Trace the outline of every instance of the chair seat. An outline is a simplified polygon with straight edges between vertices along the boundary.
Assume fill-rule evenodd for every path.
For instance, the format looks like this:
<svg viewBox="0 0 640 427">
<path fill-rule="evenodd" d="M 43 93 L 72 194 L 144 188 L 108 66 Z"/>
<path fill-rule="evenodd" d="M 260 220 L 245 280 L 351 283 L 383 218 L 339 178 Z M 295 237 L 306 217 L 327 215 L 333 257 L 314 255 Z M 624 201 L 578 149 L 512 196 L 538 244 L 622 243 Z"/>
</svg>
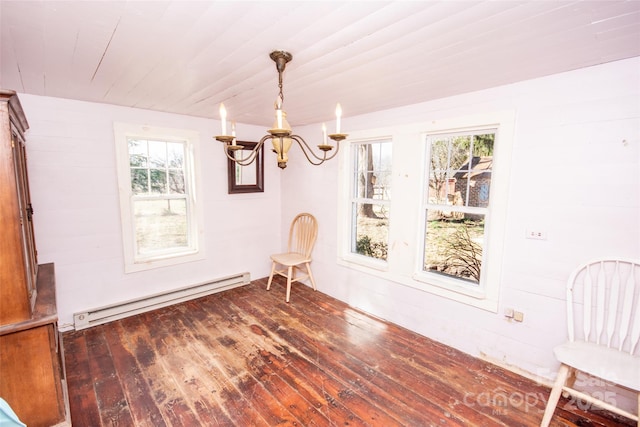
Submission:
<svg viewBox="0 0 640 427">
<path fill-rule="evenodd" d="M 578 341 L 564 343 L 554 348 L 554 352 L 558 360 L 563 363 L 579 370 L 601 378 L 608 381 L 624 386 L 636 391 L 640 391 L 640 357 L 608 347 L 590 342 Z"/>
<path fill-rule="evenodd" d="M 274 254 L 270 256 L 272 260 L 282 265 L 287 266 L 293 266 L 309 262 L 311 262 L 310 258 L 306 257 L 302 254 L 294 253 L 282 253 L 280 254 Z"/>
</svg>

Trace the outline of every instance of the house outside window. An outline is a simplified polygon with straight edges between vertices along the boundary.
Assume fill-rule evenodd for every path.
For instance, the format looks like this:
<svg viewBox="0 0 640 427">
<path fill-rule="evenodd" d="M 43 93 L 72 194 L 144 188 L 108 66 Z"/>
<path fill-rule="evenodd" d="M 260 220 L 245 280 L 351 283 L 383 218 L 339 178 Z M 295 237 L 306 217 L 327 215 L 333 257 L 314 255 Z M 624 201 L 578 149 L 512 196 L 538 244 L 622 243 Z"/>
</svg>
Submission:
<svg viewBox="0 0 640 427">
<path fill-rule="evenodd" d="M 391 140 L 378 140 L 376 141 L 358 142 L 351 145 L 352 170 L 351 189 L 351 224 L 350 239 L 351 253 L 382 261 L 387 261 L 389 236 L 389 212 L 391 196 Z"/>
<path fill-rule="evenodd" d="M 125 270 L 129 272 L 190 261 L 203 258 L 200 239 L 201 229 L 201 215 L 197 202 L 193 151 L 198 139 L 195 133 L 181 130 L 155 129 L 146 126 L 142 130 L 133 125 L 115 124 L 116 147 L 118 162 L 118 176 L 120 188 L 121 213 L 125 259 Z"/>
</svg>

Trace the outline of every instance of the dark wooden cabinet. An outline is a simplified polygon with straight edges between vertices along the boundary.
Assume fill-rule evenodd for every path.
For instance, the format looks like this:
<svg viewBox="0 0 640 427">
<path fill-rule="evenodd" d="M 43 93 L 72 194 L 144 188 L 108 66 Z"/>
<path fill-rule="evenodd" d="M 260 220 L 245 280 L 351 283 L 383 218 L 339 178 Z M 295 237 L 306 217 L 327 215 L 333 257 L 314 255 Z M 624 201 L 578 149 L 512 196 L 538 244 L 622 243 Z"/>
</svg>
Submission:
<svg viewBox="0 0 640 427">
<path fill-rule="evenodd" d="M 58 321 L 55 294 L 55 273 L 53 264 L 38 265 L 28 178 L 24 135 L 29 126 L 17 96 L 13 91 L 0 90 L 0 358 L 0 397 L 7 401 L 19 418 L 30 427 L 69 426 L 68 403 L 61 344 L 57 326 Z"/>
</svg>

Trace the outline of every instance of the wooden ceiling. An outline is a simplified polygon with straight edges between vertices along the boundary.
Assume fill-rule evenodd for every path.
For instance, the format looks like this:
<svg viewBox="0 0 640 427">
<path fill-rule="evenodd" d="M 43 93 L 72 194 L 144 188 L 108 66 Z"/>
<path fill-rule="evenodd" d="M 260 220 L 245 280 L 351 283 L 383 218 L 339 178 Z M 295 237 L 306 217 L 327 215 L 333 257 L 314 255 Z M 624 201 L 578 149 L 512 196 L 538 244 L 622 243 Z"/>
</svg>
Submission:
<svg viewBox="0 0 640 427">
<path fill-rule="evenodd" d="M 268 54 L 274 50 L 287 50 L 294 55 L 284 74 L 284 106 L 292 126 L 331 120 L 336 102 L 341 102 L 345 117 L 439 98 L 640 55 L 640 1 L 632 1 L 258 1 L 22 1 L 0 0 L 1 44 L 0 87 L 24 93 L 120 105 L 218 119 L 218 103 L 224 102 L 231 118 L 239 122 L 269 126 L 273 120 L 273 106 L 277 93 L 277 71 Z"/>
</svg>

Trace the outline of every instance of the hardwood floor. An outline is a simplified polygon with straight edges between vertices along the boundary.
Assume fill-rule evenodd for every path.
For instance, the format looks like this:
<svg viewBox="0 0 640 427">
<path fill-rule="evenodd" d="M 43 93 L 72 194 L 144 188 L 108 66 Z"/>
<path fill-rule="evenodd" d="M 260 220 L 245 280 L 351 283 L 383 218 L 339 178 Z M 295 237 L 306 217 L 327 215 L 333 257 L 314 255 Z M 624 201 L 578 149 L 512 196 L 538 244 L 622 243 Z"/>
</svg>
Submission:
<svg viewBox="0 0 640 427">
<path fill-rule="evenodd" d="M 266 279 L 260 279 L 246 286 L 85 330 L 63 333 L 72 422 L 75 427 L 112 426 L 268 426 L 281 425 L 304 426 L 536 426 L 540 422 L 549 390 L 527 379 L 392 324 L 380 320 L 305 286 L 294 284 L 290 304 L 284 302 L 285 290 L 282 281 L 276 279 L 270 292 L 265 291 Z M 552 426 L 597 426 L 634 425 L 629 421 L 620 421 L 600 413 L 581 411 L 564 400 L 558 406 Z"/>
</svg>

